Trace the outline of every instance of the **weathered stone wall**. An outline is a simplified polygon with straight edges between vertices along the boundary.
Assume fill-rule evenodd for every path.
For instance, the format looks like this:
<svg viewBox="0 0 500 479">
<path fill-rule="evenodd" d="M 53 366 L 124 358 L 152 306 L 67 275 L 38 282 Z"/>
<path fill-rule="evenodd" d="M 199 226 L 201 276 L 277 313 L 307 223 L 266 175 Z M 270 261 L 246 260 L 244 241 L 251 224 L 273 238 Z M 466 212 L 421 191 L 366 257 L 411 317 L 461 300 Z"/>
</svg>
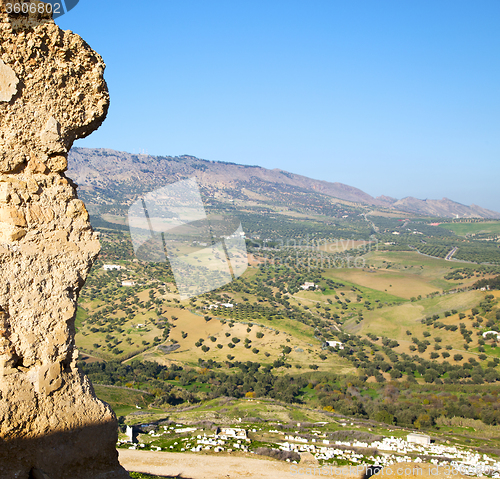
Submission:
<svg viewBox="0 0 500 479">
<path fill-rule="evenodd" d="M 1 479 L 39 477 L 54 479 L 124 478 L 129 477 L 118 463 L 115 445 L 117 438 L 116 418 L 108 405 L 97 399 L 89 381 L 76 367 L 77 351 L 74 344 L 76 303 L 92 263 L 100 249 L 97 235 L 92 231 L 84 204 L 77 198 L 76 187 L 64 174 L 67 166 L 67 153 L 75 139 L 86 136 L 98 127 L 106 116 L 109 100 L 103 74 L 105 66 L 101 58 L 78 35 L 62 30 L 52 22 L 49 15 L 8 15 L 2 0 L 0 18 L 0 475 Z"/>
</svg>

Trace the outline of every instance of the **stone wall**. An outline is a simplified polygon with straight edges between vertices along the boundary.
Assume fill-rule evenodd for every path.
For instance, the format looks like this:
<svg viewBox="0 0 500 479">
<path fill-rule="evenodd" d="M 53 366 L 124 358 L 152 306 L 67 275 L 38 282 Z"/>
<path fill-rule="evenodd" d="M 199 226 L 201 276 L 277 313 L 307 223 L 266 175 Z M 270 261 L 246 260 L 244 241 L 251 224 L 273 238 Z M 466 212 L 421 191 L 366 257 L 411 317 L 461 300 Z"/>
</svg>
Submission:
<svg viewBox="0 0 500 479">
<path fill-rule="evenodd" d="M 14 15 L 5 13 L 6 2 L 2 0 L 0 18 L 0 475 L 1 479 L 35 477 L 55 479 L 124 478 L 129 477 L 119 465 L 115 445 L 117 438 L 116 416 L 108 405 L 97 399 L 90 383 L 76 366 L 78 352 L 75 347 L 75 315 L 78 296 L 100 247 L 97 234 L 92 231 L 84 204 L 77 197 L 76 186 L 65 174 L 68 151 L 75 139 L 85 137 L 97 128 L 105 118 L 109 102 L 108 92 L 103 76 L 105 66 L 102 59 L 78 35 L 59 29 L 47 14 Z M 39 2 L 24 2 L 38 6 Z"/>
</svg>

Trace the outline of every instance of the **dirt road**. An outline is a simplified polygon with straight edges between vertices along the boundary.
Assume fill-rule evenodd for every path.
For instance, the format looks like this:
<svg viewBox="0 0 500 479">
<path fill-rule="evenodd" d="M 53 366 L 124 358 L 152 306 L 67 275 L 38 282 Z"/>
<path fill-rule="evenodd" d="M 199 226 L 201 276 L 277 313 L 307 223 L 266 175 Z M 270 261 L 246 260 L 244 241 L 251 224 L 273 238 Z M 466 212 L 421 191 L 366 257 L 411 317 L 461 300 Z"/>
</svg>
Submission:
<svg viewBox="0 0 500 479">
<path fill-rule="evenodd" d="M 161 475 L 173 478 L 192 479 L 239 479 L 243 478 L 268 479 L 290 479 L 294 477 L 306 477 L 306 468 L 313 468 L 318 465 L 307 461 L 298 465 L 257 457 L 247 457 L 232 455 L 223 455 L 219 456 L 184 453 L 155 452 L 119 449 L 119 459 L 121 464 L 126 470 Z M 342 479 L 358 479 L 360 474 L 348 474 L 342 475 Z"/>
<path fill-rule="evenodd" d="M 311 461 L 303 461 L 298 465 L 255 457 L 247 457 L 232 455 L 222 455 L 218 456 L 198 454 L 182 453 L 155 452 L 119 449 L 119 458 L 121 465 L 128 471 L 142 472 L 164 476 L 174 479 L 240 479 L 244 478 L 267 479 L 285 479 L 315 477 L 330 477 L 340 479 L 360 479 L 362 474 L 357 473 L 355 466 L 350 471 L 347 467 L 339 469 L 324 467 L 319 468 Z M 373 479 L 387 476 L 399 479 L 415 477 L 422 479 L 452 478 L 457 479 L 466 477 L 454 471 L 451 473 L 443 468 L 427 464 L 401 463 L 389 467 L 390 471 L 385 470 L 374 476 Z"/>
</svg>

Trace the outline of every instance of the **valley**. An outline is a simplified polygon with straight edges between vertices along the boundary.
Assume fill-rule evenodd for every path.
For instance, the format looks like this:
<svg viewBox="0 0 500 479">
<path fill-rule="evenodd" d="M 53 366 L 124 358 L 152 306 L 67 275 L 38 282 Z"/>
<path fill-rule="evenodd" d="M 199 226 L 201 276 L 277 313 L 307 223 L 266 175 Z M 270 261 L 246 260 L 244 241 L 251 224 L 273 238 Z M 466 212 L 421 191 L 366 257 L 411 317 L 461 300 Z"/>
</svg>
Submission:
<svg viewBox="0 0 500 479">
<path fill-rule="evenodd" d="M 109 184 L 98 201 L 87 200 L 93 225 L 100 234 L 102 250 L 80 295 L 76 326 L 81 366 L 94 383 L 97 395 L 112 405 L 123 426 L 154 424 L 155 428 L 175 422 L 181 428 L 208 421 L 216 427 L 240 425 L 240 418 L 250 418 L 244 430 L 262 431 L 252 439 L 256 446 L 283 451 L 282 441 L 272 442 L 267 434 L 279 426 L 300 430 L 300 424 L 321 423 L 322 435 L 344 430 L 339 423 L 349 421 L 359 433 L 403 437 L 415 430 L 431 436 L 433 440 L 472 451 L 487 450 L 494 462 L 500 450 L 496 428 L 500 428 L 500 355 L 495 334 L 485 335 L 488 331 L 500 331 L 500 294 L 493 279 L 500 275 L 500 250 L 497 236 L 500 223 L 487 219 L 450 219 L 396 214 L 375 215 L 370 207 L 294 191 L 284 207 L 274 204 L 268 190 L 252 195 L 252 206 L 221 188 L 201 191 L 208 217 L 235 216 L 242 222 L 249 264 L 245 272 L 227 285 L 181 301 L 169 262 L 146 262 L 137 260 L 127 226 L 126 207 L 142 191 L 123 197 L 115 187 L 112 199 Z M 139 434 L 139 448 L 181 452 L 179 438 L 155 442 Z M 348 437 L 344 442 L 357 452 L 361 447 Z M 255 453 L 254 448 L 242 453 L 232 447 L 231 455 Z M 310 448 L 320 465 L 322 451 Z M 342 464 L 346 457 L 334 457 L 329 463 Z M 454 248 L 458 249 L 451 260 L 444 257 Z M 427 458 L 423 452 L 412 459 Z"/>
</svg>

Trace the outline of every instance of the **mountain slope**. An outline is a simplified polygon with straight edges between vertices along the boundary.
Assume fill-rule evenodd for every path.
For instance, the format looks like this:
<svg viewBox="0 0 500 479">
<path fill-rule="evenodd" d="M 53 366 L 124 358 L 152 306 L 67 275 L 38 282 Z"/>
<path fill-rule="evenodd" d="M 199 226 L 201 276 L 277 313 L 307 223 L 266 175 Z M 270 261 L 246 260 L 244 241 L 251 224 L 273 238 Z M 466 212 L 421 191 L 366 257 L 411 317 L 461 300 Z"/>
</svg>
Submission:
<svg viewBox="0 0 500 479">
<path fill-rule="evenodd" d="M 138 155 L 106 149 L 73 148 L 69 154 L 69 168 L 68 175 L 80 185 L 82 190 L 90 194 L 125 186 L 133 193 L 138 194 L 189 177 L 195 177 L 201 186 L 210 189 L 216 189 L 227 197 L 245 198 L 250 197 L 281 201 L 280 193 L 288 192 L 292 199 L 299 198 L 303 203 L 305 194 L 320 195 L 356 204 L 402 211 L 414 214 L 447 217 L 459 216 L 466 217 L 500 218 L 500 214 L 474 205 L 465 206 L 445 198 L 441 200 L 421 200 L 409 197 L 401 200 L 384 196 L 375 198 L 357 188 L 336 182 L 334 183 L 312 179 L 278 169 L 271 170 L 256 166 L 250 166 L 204 160 L 190 156 L 172 157 L 156 157 L 145 155 Z"/>
</svg>

